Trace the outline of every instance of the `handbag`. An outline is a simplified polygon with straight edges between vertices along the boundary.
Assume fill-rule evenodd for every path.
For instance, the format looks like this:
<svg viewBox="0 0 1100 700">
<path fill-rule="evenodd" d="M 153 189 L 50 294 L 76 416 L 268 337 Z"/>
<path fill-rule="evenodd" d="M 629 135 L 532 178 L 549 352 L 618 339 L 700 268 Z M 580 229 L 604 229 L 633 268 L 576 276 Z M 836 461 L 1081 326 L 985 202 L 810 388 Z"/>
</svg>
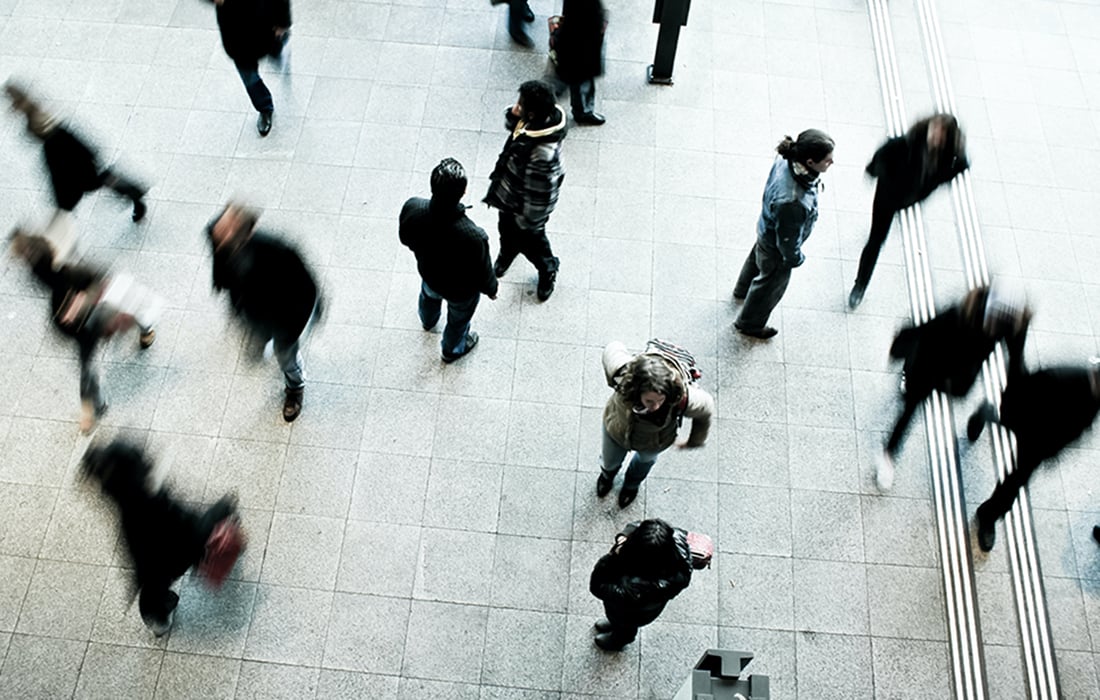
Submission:
<svg viewBox="0 0 1100 700">
<path fill-rule="evenodd" d="M 552 63 L 558 65 L 558 58 L 557 47 L 559 35 L 563 19 L 561 15 L 554 15 L 547 18 L 549 41 L 549 57 Z"/>
<path fill-rule="evenodd" d="M 222 585 L 247 545 L 247 539 L 238 516 L 234 515 L 219 521 L 214 527 L 205 545 L 205 554 L 198 567 L 198 572 L 209 586 L 216 589 Z"/>
</svg>

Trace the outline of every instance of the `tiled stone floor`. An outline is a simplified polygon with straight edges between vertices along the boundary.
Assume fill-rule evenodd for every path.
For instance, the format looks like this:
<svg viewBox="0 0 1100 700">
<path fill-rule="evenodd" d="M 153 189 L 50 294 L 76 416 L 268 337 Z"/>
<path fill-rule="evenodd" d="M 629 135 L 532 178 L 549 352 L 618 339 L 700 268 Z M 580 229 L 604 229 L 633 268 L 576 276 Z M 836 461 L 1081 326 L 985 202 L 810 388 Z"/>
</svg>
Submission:
<svg viewBox="0 0 1100 700">
<path fill-rule="evenodd" d="M 428 171 L 442 156 L 458 157 L 472 174 L 470 202 L 477 202 L 504 137 L 500 115 L 520 82 L 545 70 L 545 54 L 512 47 L 499 9 L 482 0 L 297 0 L 289 78 L 265 72 L 277 100 L 275 131 L 261 141 L 243 89 L 219 45 L 212 6 L 200 0 L 0 0 L 0 76 L 30 79 L 114 160 L 152 184 L 148 222 L 134 227 L 117 199 L 93 195 L 76 212 L 89 257 L 136 273 L 166 295 L 169 308 L 149 353 L 119 342 L 105 350 L 104 375 L 112 406 L 96 437 L 124 434 L 146 443 L 183 499 L 209 503 L 231 488 L 239 492 L 253 542 L 233 580 L 215 596 L 185 577 L 176 627 L 155 641 L 126 601 L 126 573 L 109 507 L 74 476 L 88 439 L 77 435 L 76 356 L 47 326 L 44 301 L 10 260 L 0 282 L 0 697 L 668 698 L 704 648 L 716 645 L 754 651 L 751 670 L 772 676 L 773 697 L 948 697 L 948 653 L 922 428 L 913 426 L 893 493 L 877 493 L 870 459 L 892 417 L 896 377 L 885 361 L 892 332 L 907 316 L 899 241 L 890 240 L 864 305 L 853 315 L 843 305 L 868 223 L 871 191 L 861 169 L 885 131 L 866 6 L 858 0 L 727 0 L 693 3 L 672 89 L 643 83 L 655 36 L 648 1 L 610 0 L 606 77 L 597 84 L 605 127 L 573 129 L 565 145 L 566 183 L 549 229 L 563 266 L 558 291 L 546 305 L 534 302 L 534 271 L 518 262 L 495 302 L 484 301 L 474 322 L 483 343 L 453 367 L 438 362 L 438 335 L 418 330 L 414 259 L 396 240 L 396 213 L 405 197 L 428 192 Z M 1089 174 L 1100 147 L 1100 6 L 1067 0 L 944 0 L 939 5 L 961 118 L 970 135 L 976 196 L 992 269 L 1025 282 L 1038 311 L 1028 349 L 1035 364 L 1082 359 L 1097 351 L 1100 249 L 1092 225 L 1100 197 Z M 278 370 L 247 363 L 222 301 L 212 295 L 202 227 L 232 194 L 266 208 L 263 223 L 299 243 L 324 280 L 330 314 L 308 346 L 306 407 L 293 427 L 281 422 Z M 594 497 L 600 411 L 607 393 L 597 357 L 611 338 L 637 348 L 655 334 L 695 350 L 720 409 L 705 450 L 664 454 L 637 502 L 625 511 Z M 731 329 L 730 287 L 751 239 L 774 142 L 811 125 L 828 130 L 838 143 L 817 229 L 775 319 L 782 333 L 770 343 L 746 343 Z M 1098 443 L 1091 437 L 1036 478 L 1032 492 L 1065 697 L 1098 697 L 1100 555 L 1087 532 L 1100 513 L 1092 488 Z M 601 610 L 587 591 L 587 575 L 622 523 L 651 515 L 716 536 L 717 560 L 625 653 L 610 657 L 592 648 L 590 626 Z M 992 698 L 1020 697 L 1019 643 L 1002 549 L 976 563 Z M 36 149 L 7 116 L 0 121 L 0 225 L 44 221 L 50 211 Z M 916 14 L 910 2 L 890 3 L 910 116 L 932 108 Z M 949 299 L 964 286 L 950 202 L 940 193 L 925 208 L 938 299 Z M 992 486 L 988 449 L 961 447 L 971 504 Z M 533 0 L 536 44 L 543 47 L 550 0 Z M 493 213 L 475 205 L 473 218 L 492 232 Z"/>
</svg>

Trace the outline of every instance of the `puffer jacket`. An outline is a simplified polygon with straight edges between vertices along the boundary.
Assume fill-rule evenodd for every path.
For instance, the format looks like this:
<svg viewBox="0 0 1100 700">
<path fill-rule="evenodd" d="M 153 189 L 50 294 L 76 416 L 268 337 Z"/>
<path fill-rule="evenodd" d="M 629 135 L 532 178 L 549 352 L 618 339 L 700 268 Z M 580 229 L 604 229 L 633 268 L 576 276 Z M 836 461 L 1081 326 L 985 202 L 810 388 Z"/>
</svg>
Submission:
<svg viewBox="0 0 1100 700">
<path fill-rule="evenodd" d="M 800 248 L 811 234 L 818 215 L 818 179 L 795 174 L 793 164 L 780 157 L 774 162 L 764 191 L 761 214 L 758 221 L 758 242 L 767 249 L 778 253 L 786 266 L 794 268 L 802 264 L 805 258 Z"/>
<path fill-rule="evenodd" d="M 628 450 L 651 451 L 663 451 L 675 442 L 681 420 L 685 416 L 691 419 L 692 425 L 687 444 L 693 447 L 702 446 L 706 441 L 715 407 L 713 398 L 704 389 L 691 385 L 685 385 L 687 401 L 682 410 L 677 406 L 672 406 L 667 402 L 655 416 L 657 422 L 635 414 L 631 403 L 616 390 L 609 398 L 603 413 L 604 426 L 609 436 L 617 443 Z M 617 385 L 618 374 L 634 357 L 620 341 L 614 341 L 605 347 L 602 358 L 605 375 L 609 384 Z M 680 372 L 673 364 L 668 364 L 674 371 Z"/>
<path fill-rule="evenodd" d="M 506 127 L 511 132 L 490 176 L 490 187 L 483 201 L 488 205 L 502 211 L 521 216 L 527 221 L 527 228 L 533 229 L 545 225 L 556 205 L 561 185 L 565 175 L 561 160 L 562 141 L 565 135 L 566 115 L 560 106 L 556 106 L 556 111 L 547 124 L 534 128 L 511 113 L 510 109 L 506 111 Z"/>
<path fill-rule="evenodd" d="M 674 541 L 677 549 L 679 566 L 673 571 L 644 576 L 624 570 L 615 549 L 599 559 L 590 577 L 590 593 L 604 603 L 609 615 L 620 621 L 641 625 L 647 624 L 656 618 L 668 603 L 690 584 L 692 570 L 691 565 L 691 555 L 684 531 L 677 529 L 674 533 Z"/>
</svg>

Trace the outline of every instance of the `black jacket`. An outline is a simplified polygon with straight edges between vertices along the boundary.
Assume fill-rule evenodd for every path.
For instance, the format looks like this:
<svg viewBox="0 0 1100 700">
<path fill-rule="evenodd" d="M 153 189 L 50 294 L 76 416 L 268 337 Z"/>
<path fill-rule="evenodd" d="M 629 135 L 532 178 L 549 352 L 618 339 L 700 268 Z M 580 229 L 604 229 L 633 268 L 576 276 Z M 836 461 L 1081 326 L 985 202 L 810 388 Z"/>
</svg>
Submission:
<svg viewBox="0 0 1100 700">
<path fill-rule="evenodd" d="M 604 71 L 603 51 L 606 14 L 601 0 L 563 0 L 562 22 L 555 39 L 555 50 L 557 57 L 556 70 L 559 77 L 567 83 L 578 83 L 602 75 Z"/>
<path fill-rule="evenodd" d="M 454 207 L 433 206 L 432 200 L 411 197 L 403 206 L 400 216 L 399 235 L 401 242 L 415 253 L 421 278 L 434 291 L 449 301 L 465 301 L 481 293 L 494 297 L 498 289 L 498 281 L 493 271 L 487 234 L 466 216 L 466 206 L 459 204 Z"/>
<path fill-rule="evenodd" d="M 969 167 L 966 152 L 956 153 L 946 147 L 935 168 L 929 171 L 924 162 L 927 145 L 924 136 L 911 139 L 909 135 L 891 138 L 877 150 L 866 168 L 866 173 L 878 179 L 877 190 L 885 195 L 898 211 L 923 200 L 942 184 L 946 183 Z"/>
<path fill-rule="evenodd" d="M 1024 373 L 1009 379 L 1002 396 L 999 422 L 1016 435 L 1020 451 L 1039 461 L 1052 457 L 1080 437 L 1083 432 L 1091 426 L 1100 410 L 1100 400 L 1094 392 L 1090 369 L 1075 367 L 1055 367 L 1031 373 Z"/>
<path fill-rule="evenodd" d="M 278 44 L 274 32 L 275 27 L 287 28 L 291 26 L 290 0 L 226 0 L 223 4 L 216 7 L 216 15 L 224 49 L 229 57 L 236 60 L 255 60 L 272 53 L 277 53 Z"/>
<path fill-rule="evenodd" d="M 95 294 L 94 288 L 104 283 L 106 278 L 101 271 L 85 265 L 66 265 L 54 270 L 50 261 L 44 259 L 32 266 L 32 272 L 39 281 L 50 290 L 51 321 L 60 332 L 76 341 L 78 345 L 82 365 L 86 366 L 90 363 L 99 342 L 104 336 L 104 330 L 98 325 L 99 317 L 94 315 L 76 324 L 61 324 L 59 316 L 70 294 L 85 291 Z"/>
<path fill-rule="evenodd" d="M 904 361 L 906 395 L 916 400 L 924 400 L 934 389 L 956 397 L 966 396 L 981 371 L 982 364 L 1000 341 L 1005 341 L 1009 354 L 1009 376 L 1023 372 L 1023 354 L 1026 335 L 1026 325 L 1017 333 L 1006 327 L 997 327 L 991 335 L 978 326 L 965 322 L 961 308 L 956 304 L 922 325 L 905 328 L 898 333 L 890 349 L 891 357 Z"/>
<path fill-rule="evenodd" d="M 641 576 L 623 569 L 620 557 L 613 550 L 599 559 L 590 577 L 590 593 L 603 602 L 610 616 L 620 621 L 641 625 L 647 624 L 657 617 L 669 601 L 689 585 L 691 577 L 691 553 L 686 540 L 686 534 L 676 529 L 674 537 L 682 565 L 674 571 Z"/>
<path fill-rule="evenodd" d="M 55 202 L 58 208 L 67 211 L 72 211 L 86 192 L 94 191 L 101 186 L 102 180 L 95 154 L 90 147 L 63 126 L 56 126 L 43 140 L 44 157 L 51 181 Z"/>
<path fill-rule="evenodd" d="M 224 251 L 214 253 L 213 272 L 213 285 L 216 290 L 228 290 L 233 308 L 256 329 L 277 339 L 289 342 L 301 336 L 318 300 L 318 288 L 313 277 L 295 248 L 263 233 L 256 232 L 240 249 L 232 253 Z M 212 224 L 207 231 L 209 240 Z"/>
</svg>

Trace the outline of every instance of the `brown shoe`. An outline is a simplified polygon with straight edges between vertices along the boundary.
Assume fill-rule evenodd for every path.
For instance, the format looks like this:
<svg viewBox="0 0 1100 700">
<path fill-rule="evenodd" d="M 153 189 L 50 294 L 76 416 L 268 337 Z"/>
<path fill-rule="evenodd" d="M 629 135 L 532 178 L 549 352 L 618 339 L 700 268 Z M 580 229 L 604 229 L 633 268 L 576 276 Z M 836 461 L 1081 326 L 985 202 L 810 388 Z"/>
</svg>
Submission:
<svg viewBox="0 0 1100 700">
<path fill-rule="evenodd" d="M 154 342 L 156 338 L 156 334 L 155 330 L 151 329 L 149 331 L 141 333 L 139 341 L 140 347 L 142 349 L 148 349 Z"/>
<path fill-rule="evenodd" d="M 303 388 L 287 388 L 283 409 L 283 417 L 286 422 L 292 422 L 297 418 L 301 411 L 303 398 Z"/>
</svg>

